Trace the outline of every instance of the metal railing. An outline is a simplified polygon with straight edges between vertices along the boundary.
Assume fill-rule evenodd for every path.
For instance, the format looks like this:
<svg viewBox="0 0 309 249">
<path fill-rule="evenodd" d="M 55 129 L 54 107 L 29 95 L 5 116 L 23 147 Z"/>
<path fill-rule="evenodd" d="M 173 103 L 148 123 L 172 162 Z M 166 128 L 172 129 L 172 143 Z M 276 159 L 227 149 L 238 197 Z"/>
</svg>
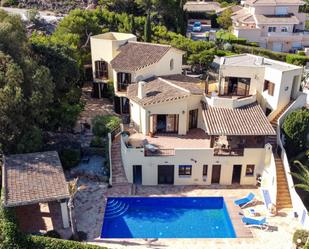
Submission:
<svg viewBox="0 0 309 249">
<path fill-rule="evenodd" d="M 114 140 L 117 135 L 117 134 L 121 133 L 121 127 L 119 124 L 119 126 L 115 128 L 115 129 L 110 132 L 112 141 Z"/>
</svg>

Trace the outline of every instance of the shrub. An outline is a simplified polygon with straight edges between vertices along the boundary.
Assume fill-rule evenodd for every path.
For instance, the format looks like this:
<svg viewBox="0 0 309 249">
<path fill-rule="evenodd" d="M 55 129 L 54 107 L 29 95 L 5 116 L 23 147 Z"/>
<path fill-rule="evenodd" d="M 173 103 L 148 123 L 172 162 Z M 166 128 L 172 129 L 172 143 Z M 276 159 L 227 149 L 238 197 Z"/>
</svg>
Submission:
<svg viewBox="0 0 309 249">
<path fill-rule="evenodd" d="M 49 232 L 48 230 L 44 236 L 52 238 L 56 238 L 60 239 L 61 237 L 61 235 L 55 230 L 49 230 Z"/>
<path fill-rule="evenodd" d="M 18 1 L 16 0 L 1 0 L 0 3 L 1 1 L 1 6 L 5 7 L 16 6 L 18 5 Z"/>
<path fill-rule="evenodd" d="M 73 167 L 77 166 L 81 159 L 81 153 L 79 149 L 63 149 L 59 154 L 60 158 L 63 168 L 67 170 Z"/>
<path fill-rule="evenodd" d="M 66 240 L 51 238 L 40 236 L 31 236 L 30 239 L 30 246 L 32 243 L 33 247 L 31 248 L 40 249 L 60 249 L 58 248 L 65 249 L 102 249 L 102 248 L 97 246 L 85 244 L 83 244 L 79 242 L 74 241 Z M 30 248 L 32 247 L 27 247 Z"/>
<path fill-rule="evenodd" d="M 305 66 L 308 61 L 309 63 L 309 57 L 307 56 L 302 55 L 288 54 L 286 58 L 286 62 L 292 64 L 300 66 Z"/>
<path fill-rule="evenodd" d="M 96 136 L 91 140 L 90 145 L 92 147 L 104 147 L 104 142 L 102 138 L 97 136 Z"/>
<path fill-rule="evenodd" d="M 284 122 L 282 126 L 284 132 L 286 136 L 286 141 L 287 151 L 288 151 L 290 155 L 295 155 L 303 151 L 306 147 L 307 140 L 307 136 L 309 132 L 309 110 L 305 109 L 299 109 L 289 113 Z"/>
<path fill-rule="evenodd" d="M 309 236 L 309 231 L 305 230 L 303 230 L 299 229 L 301 230 L 296 230 L 294 233 L 293 238 L 293 242 L 298 245 L 300 246 L 304 246 Z M 297 240 L 300 239 L 301 241 L 301 243 L 299 244 L 297 244 Z"/>
<path fill-rule="evenodd" d="M 221 30 L 217 32 L 216 35 L 217 40 L 222 43 L 241 44 L 246 44 L 247 42 L 247 40 L 243 38 L 239 38 L 234 35 L 234 34 Z"/>
<path fill-rule="evenodd" d="M 119 127 L 121 119 L 117 117 L 112 115 L 106 115 L 104 116 L 96 116 L 92 121 L 92 130 L 95 136 L 101 137 L 105 136 L 110 132 Z"/>
</svg>

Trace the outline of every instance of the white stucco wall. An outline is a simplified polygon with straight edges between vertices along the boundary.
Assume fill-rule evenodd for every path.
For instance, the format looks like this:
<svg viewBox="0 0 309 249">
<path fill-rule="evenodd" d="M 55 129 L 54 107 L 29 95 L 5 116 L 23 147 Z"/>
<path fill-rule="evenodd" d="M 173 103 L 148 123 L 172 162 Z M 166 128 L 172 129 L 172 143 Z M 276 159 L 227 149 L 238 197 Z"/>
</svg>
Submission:
<svg viewBox="0 0 309 249">
<path fill-rule="evenodd" d="M 182 72 L 182 61 L 183 53 L 175 49 L 171 49 L 156 63 L 141 69 L 141 70 L 136 71 L 134 77 L 132 77 L 132 81 L 135 82 L 139 79 L 146 79 L 153 76 L 160 76 L 177 74 L 181 74 Z M 173 69 L 170 68 L 170 62 L 173 58 L 174 64 Z"/>
<path fill-rule="evenodd" d="M 265 148 L 257 149 L 245 149 L 244 156 L 233 156 L 235 157 L 223 156 L 219 157 L 213 156 L 213 149 L 202 149 L 198 148 L 192 149 L 175 149 L 175 156 L 155 157 L 144 157 L 144 148 L 138 149 L 132 148 L 128 148 L 127 149 L 123 142 L 121 148 L 123 163 L 128 181 L 133 183 L 133 165 L 142 165 L 142 185 L 157 185 L 158 181 L 158 165 L 174 165 L 174 185 L 211 185 L 212 165 L 217 164 L 221 164 L 221 169 L 220 184 L 225 185 L 229 185 L 232 183 L 233 165 L 238 164 L 242 165 L 241 180 L 240 185 L 256 185 L 256 174 L 262 174 L 264 169 L 266 152 Z M 192 176 L 178 176 L 178 165 L 192 165 Z M 245 176 L 246 164 L 255 164 L 255 171 L 253 176 Z M 203 165 L 208 165 L 208 171 L 207 178 L 203 177 Z"/>
<path fill-rule="evenodd" d="M 139 131 L 143 133 L 144 135 L 148 135 L 150 126 L 150 115 L 159 114 L 179 114 L 179 120 L 178 135 L 184 135 L 187 133 L 189 125 L 189 111 L 191 110 L 198 109 L 198 128 L 204 129 L 204 125 L 203 123 L 201 106 L 200 102 L 203 96 L 199 95 L 191 95 L 189 97 L 171 102 L 165 102 L 157 104 L 142 107 L 142 106 L 131 100 L 130 102 L 131 112 L 131 119 L 135 124 L 139 125 L 140 129 Z"/>
<path fill-rule="evenodd" d="M 99 60 L 103 60 L 107 62 L 109 67 L 108 69 L 109 77 L 113 81 L 114 77 L 113 71 L 110 64 L 111 61 L 118 53 L 117 49 L 128 41 L 136 41 L 137 37 L 131 34 L 119 33 L 105 33 L 100 35 L 90 37 L 90 43 L 91 51 L 92 63 L 93 75 L 95 75 L 95 61 Z M 109 35 L 110 34 L 114 34 L 114 35 L 116 39 L 112 39 Z"/>
</svg>

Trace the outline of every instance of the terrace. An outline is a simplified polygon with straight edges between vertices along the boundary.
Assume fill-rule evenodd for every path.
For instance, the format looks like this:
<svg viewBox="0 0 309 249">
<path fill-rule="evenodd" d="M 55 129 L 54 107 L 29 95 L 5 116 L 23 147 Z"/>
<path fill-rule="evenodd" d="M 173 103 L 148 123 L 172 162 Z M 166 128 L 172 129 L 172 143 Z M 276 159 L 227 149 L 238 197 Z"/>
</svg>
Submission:
<svg viewBox="0 0 309 249">
<path fill-rule="evenodd" d="M 131 135 L 126 139 L 126 144 L 128 148 L 145 148 L 145 156 L 171 156 L 175 154 L 175 149 L 180 148 L 187 148 L 191 149 L 196 148 L 210 148 L 210 136 L 207 135 L 204 130 L 200 129 L 190 129 L 186 135 L 180 135 L 172 133 L 158 133 L 152 136 L 146 136 L 140 133 L 132 133 L 130 130 Z"/>
</svg>

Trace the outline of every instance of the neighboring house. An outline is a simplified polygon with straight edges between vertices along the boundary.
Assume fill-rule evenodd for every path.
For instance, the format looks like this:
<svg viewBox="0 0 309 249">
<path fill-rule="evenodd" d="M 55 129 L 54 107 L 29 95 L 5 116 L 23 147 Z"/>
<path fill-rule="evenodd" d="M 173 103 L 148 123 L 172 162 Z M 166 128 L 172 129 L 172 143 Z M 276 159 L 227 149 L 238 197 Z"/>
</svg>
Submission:
<svg viewBox="0 0 309 249">
<path fill-rule="evenodd" d="M 303 68 L 285 63 L 276 61 L 253 55 L 246 54 L 221 58 L 219 72 L 219 81 L 211 84 L 182 75 L 171 75 L 154 77 L 129 86 L 127 96 L 130 100 L 131 118 L 131 127 L 129 135 L 123 134 L 121 138 L 121 151 L 124 168 L 129 182 L 147 185 L 165 184 L 186 185 L 232 184 L 255 185 L 258 178 L 271 163 L 272 152 L 276 145 L 276 133 L 269 120 L 283 109 L 291 100 L 297 98 Z"/>
<path fill-rule="evenodd" d="M 307 46 L 309 46 L 309 33 L 304 32 L 306 19 L 307 19 L 306 14 L 299 12 L 299 7 L 305 4 L 305 2 L 300 0 L 246 0 L 244 3 L 244 8 L 236 12 L 232 15 L 233 27 L 233 32 L 237 37 L 246 39 L 250 42 L 257 42 L 261 47 L 280 52 L 292 52 Z"/>
<path fill-rule="evenodd" d="M 93 72 L 95 88 L 99 97 L 103 96 L 106 89 L 106 83 L 111 80 L 114 85 L 115 98 L 114 103 L 116 113 L 123 114 L 129 114 L 129 102 L 126 97 L 127 87 L 131 84 L 157 75 L 180 74 L 182 71 L 182 57 L 184 52 L 174 48 L 172 46 L 140 42 L 137 42 L 135 36 L 131 34 L 119 33 L 113 33 L 111 32 L 91 37 L 91 48 Z"/>
</svg>

